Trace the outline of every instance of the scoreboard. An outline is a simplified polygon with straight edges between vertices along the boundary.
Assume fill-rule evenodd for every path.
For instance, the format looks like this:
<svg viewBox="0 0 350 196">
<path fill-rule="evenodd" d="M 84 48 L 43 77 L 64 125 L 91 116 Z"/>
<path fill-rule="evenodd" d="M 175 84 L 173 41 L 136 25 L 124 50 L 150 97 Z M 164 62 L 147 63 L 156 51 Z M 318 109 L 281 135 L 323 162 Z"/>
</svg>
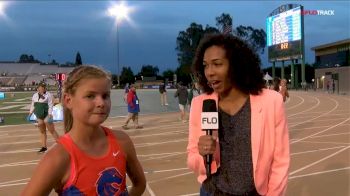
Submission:
<svg viewBox="0 0 350 196">
<path fill-rule="evenodd" d="M 298 7 L 279 14 L 274 16 L 269 17 L 267 20 L 267 42 L 268 46 L 274 45 L 282 43 L 291 41 L 300 40 L 301 38 L 301 12 L 300 7 Z"/>
<path fill-rule="evenodd" d="M 62 81 L 66 80 L 66 74 L 64 73 L 56 73 L 56 77 L 55 75 L 57 81 Z"/>
<path fill-rule="evenodd" d="M 269 57 L 269 61 L 287 60 L 301 58 L 302 52 L 301 48 L 302 38 L 302 20 L 301 15 L 302 9 L 300 6 L 277 14 L 272 16 L 268 17 L 266 21 L 267 37 L 267 42 Z"/>
</svg>

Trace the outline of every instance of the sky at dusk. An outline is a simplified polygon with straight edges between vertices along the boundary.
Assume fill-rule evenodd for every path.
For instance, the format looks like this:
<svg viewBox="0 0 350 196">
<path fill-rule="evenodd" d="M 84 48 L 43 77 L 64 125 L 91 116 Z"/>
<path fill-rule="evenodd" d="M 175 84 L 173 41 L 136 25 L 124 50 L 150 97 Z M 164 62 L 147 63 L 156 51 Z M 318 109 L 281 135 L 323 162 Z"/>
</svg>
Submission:
<svg viewBox="0 0 350 196">
<path fill-rule="evenodd" d="M 130 66 L 135 74 L 139 72 L 142 65 L 150 64 L 159 67 L 161 73 L 167 69 L 175 70 L 178 65 L 176 47 L 176 39 L 179 32 L 187 29 L 192 22 L 216 27 L 215 17 L 219 16 L 223 13 L 230 14 L 233 19 L 233 28 L 242 25 L 266 30 L 266 18 L 272 11 L 281 5 L 291 3 L 303 5 L 305 10 L 334 10 L 334 15 L 330 16 L 310 15 L 305 16 L 305 50 L 307 63 L 314 63 L 314 53 L 310 48 L 319 45 L 350 38 L 350 1 L 257 1 L 159 1 L 125 1 L 124 3 L 133 9 L 129 16 L 129 20 L 123 20 L 118 24 L 119 34 L 119 55 L 120 69 L 124 66 Z M 75 55 L 79 50 L 84 64 L 93 64 L 101 66 L 113 73 L 117 73 L 117 37 L 115 19 L 107 15 L 107 9 L 118 2 L 114 1 L 6 1 L 0 0 L 0 61 L 18 61 L 20 54 L 31 54 L 37 59 L 44 62 L 54 59 L 60 63 L 75 62 Z M 267 49 L 261 57 L 263 67 L 271 66 L 267 60 Z"/>
</svg>

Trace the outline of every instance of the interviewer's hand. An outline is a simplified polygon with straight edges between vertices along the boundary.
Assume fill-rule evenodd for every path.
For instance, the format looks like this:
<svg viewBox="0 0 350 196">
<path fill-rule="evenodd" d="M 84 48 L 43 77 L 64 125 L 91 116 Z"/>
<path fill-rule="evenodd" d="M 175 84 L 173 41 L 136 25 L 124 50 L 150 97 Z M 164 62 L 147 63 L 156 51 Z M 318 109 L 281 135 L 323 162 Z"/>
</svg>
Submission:
<svg viewBox="0 0 350 196">
<path fill-rule="evenodd" d="M 214 154 L 214 153 L 216 149 L 216 137 L 208 135 L 201 135 L 198 142 L 198 148 L 199 154 L 203 156 L 206 155 L 210 154 Z"/>
</svg>

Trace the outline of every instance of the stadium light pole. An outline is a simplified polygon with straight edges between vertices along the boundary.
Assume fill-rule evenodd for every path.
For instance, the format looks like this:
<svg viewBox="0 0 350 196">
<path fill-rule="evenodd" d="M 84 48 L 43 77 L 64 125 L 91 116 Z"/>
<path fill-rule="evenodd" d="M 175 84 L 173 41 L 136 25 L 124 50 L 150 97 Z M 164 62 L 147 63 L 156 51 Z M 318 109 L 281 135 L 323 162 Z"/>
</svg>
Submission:
<svg viewBox="0 0 350 196">
<path fill-rule="evenodd" d="M 115 18 L 116 27 L 117 45 L 117 86 L 120 86 L 120 67 L 119 62 L 120 64 L 119 51 L 119 22 L 123 19 L 128 17 L 129 9 L 127 6 L 122 3 L 118 4 L 120 5 L 115 5 L 109 8 L 108 10 L 108 14 L 113 17 Z"/>
</svg>

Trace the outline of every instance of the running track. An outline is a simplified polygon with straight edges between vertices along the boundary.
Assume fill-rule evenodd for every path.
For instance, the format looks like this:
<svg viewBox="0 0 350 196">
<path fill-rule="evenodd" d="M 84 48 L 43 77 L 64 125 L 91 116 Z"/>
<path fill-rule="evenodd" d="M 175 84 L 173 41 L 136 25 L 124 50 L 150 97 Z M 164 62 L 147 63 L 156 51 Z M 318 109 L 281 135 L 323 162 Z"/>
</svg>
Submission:
<svg viewBox="0 0 350 196">
<path fill-rule="evenodd" d="M 309 91 L 310 92 L 294 91 L 290 92 L 291 97 L 286 103 L 286 109 L 290 134 L 291 156 L 292 161 L 290 171 L 287 196 L 328 196 L 332 195 L 343 196 L 350 195 L 349 185 L 350 181 L 350 97 Z M 196 181 L 195 175 L 186 167 L 186 152 L 188 125 L 178 121 L 176 113 L 146 115 L 140 116 L 140 122 L 144 125 L 144 129 L 140 130 L 130 129 L 126 131 L 131 137 L 134 142 L 139 159 L 143 166 L 147 180 L 147 186 L 144 195 L 156 196 L 187 195 L 198 195 L 199 185 Z M 37 128 L 32 125 L 18 125 L 16 126 L 0 126 L 0 195 L 18 195 L 29 179 L 33 170 L 42 156 L 36 153 L 39 144 Z M 115 129 L 120 128 L 123 118 L 116 117 L 107 119 L 105 125 Z M 62 124 L 58 123 L 56 127 L 62 135 Z M 51 135 L 49 138 L 49 145 L 53 143 Z"/>
</svg>

